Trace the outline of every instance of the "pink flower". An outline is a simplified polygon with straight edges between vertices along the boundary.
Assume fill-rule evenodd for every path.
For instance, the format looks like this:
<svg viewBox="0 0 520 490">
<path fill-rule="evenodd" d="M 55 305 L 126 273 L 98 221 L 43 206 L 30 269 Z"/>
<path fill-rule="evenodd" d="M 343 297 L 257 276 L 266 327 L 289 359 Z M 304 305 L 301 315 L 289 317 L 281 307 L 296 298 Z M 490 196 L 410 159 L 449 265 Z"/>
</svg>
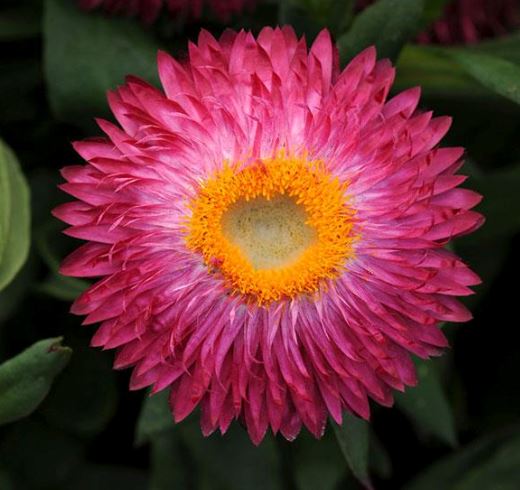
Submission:
<svg viewBox="0 0 520 490">
<path fill-rule="evenodd" d="M 443 16 L 432 24 L 428 29 L 420 34 L 417 39 L 420 43 L 451 44 L 468 44 L 477 42 L 483 39 L 495 37 L 506 34 L 511 28 L 519 24 L 519 5 L 518 0 L 453 0 L 446 5 Z M 375 0 L 358 0 L 358 8 L 362 9 L 371 4 Z"/>
<path fill-rule="evenodd" d="M 327 31 L 322 31 L 309 50 L 290 28 L 264 28 L 256 40 L 250 32 L 226 32 L 218 41 L 203 30 L 185 65 L 160 52 L 158 63 L 163 92 L 131 76 L 123 87 L 109 94 L 109 104 L 120 126 L 100 120 L 105 137 L 75 143 L 75 149 L 88 163 L 64 168 L 62 189 L 78 200 L 59 206 L 53 213 L 70 225 L 66 234 L 88 241 L 65 260 L 60 271 L 69 276 L 101 278 L 75 301 L 71 312 L 86 316 L 85 324 L 101 323 L 91 345 L 117 349 L 115 368 L 133 367 L 131 390 L 152 386 L 154 392 L 169 388 L 172 414 L 178 423 L 200 405 L 202 433 L 225 432 L 234 419 L 242 419 L 254 443 L 261 442 L 268 428 L 292 441 L 304 424 L 317 438 L 323 434 L 328 414 L 339 423 L 345 409 L 368 419 L 370 398 L 385 406 L 392 405 L 392 390 L 417 383 L 410 353 L 423 358 L 439 354 L 447 344 L 438 322 L 464 322 L 472 316 L 455 298 L 468 295 L 480 279 L 454 254 L 444 247 L 452 238 L 474 231 L 484 219 L 471 209 L 481 200 L 478 194 L 458 187 L 466 178 L 458 174 L 464 149 L 437 147 L 450 125 L 450 119 L 417 110 L 420 89 L 412 88 L 386 101 L 395 73 L 389 60 L 377 61 L 374 48 L 363 51 L 340 73 L 336 50 Z"/>
<path fill-rule="evenodd" d="M 106 12 L 115 14 L 118 13 L 132 16 L 137 15 L 141 17 L 145 22 L 151 23 L 157 18 L 164 6 L 172 15 L 182 15 L 194 18 L 200 18 L 205 7 L 209 7 L 220 19 L 227 21 L 234 14 L 240 13 L 247 7 L 251 7 L 255 0 L 79 0 L 80 7 L 86 10 L 90 10 L 102 7 Z"/>
</svg>

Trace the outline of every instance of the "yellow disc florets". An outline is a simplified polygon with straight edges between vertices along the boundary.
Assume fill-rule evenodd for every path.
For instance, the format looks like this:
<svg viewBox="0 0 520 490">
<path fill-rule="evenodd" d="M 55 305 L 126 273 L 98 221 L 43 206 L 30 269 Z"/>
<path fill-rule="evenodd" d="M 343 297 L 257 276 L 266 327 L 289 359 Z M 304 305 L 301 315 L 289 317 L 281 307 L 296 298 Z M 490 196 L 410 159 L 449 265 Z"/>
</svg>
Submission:
<svg viewBox="0 0 520 490">
<path fill-rule="evenodd" d="M 353 256 L 353 243 L 356 239 L 353 229 L 355 212 L 346 203 L 346 186 L 326 171 L 323 162 L 302 157 L 289 157 L 282 155 L 243 168 L 227 165 L 202 184 L 195 199 L 190 203 L 191 215 L 188 222 L 186 240 L 189 248 L 202 254 L 205 262 L 212 270 L 219 270 L 233 292 L 239 293 L 260 304 L 264 304 L 284 298 L 317 291 L 324 280 L 336 277 L 344 270 L 347 260 Z"/>
</svg>

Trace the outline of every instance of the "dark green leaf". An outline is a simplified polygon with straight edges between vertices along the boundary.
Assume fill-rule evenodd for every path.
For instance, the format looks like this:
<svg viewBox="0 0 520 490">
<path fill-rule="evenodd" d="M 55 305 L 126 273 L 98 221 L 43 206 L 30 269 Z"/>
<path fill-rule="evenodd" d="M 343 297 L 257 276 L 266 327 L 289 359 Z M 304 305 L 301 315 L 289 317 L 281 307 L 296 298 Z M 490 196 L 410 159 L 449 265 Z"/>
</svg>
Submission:
<svg viewBox="0 0 520 490">
<path fill-rule="evenodd" d="M 489 435 L 472 443 L 467 447 L 434 464 L 404 487 L 404 490 L 436 490 L 440 489 L 447 490 L 473 489 L 477 490 L 509 490 L 511 486 L 503 485 L 497 480 L 495 486 L 484 486 L 479 483 L 473 487 L 467 486 L 466 480 L 475 485 L 475 472 L 483 471 L 486 475 L 479 474 L 481 478 L 486 478 L 493 473 L 505 475 L 506 481 L 510 478 L 510 474 L 516 472 L 515 479 L 518 484 L 520 461 L 520 430 L 516 428 Z"/>
<path fill-rule="evenodd" d="M 249 438 L 245 430 L 236 423 L 232 424 L 224 436 L 216 433 L 206 438 L 201 433 L 198 421 L 194 416 L 191 420 L 184 421 L 177 426 L 183 442 L 189 449 L 194 458 L 198 468 L 204 468 L 210 476 L 213 484 L 210 488 L 224 488 L 230 490 L 261 490 L 265 489 L 276 490 L 282 490 L 280 461 L 273 438 L 267 436 L 259 446 L 255 447 Z"/>
<path fill-rule="evenodd" d="M 358 480 L 367 487 L 371 488 L 369 473 L 369 430 L 368 423 L 362 419 L 350 414 L 346 412 L 343 417 L 343 424 L 340 426 L 334 423 L 332 424 L 334 428 L 339 445 L 349 467 Z"/>
<path fill-rule="evenodd" d="M 303 34 L 311 38 L 315 36 L 321 29 L 326 28 L 330 30 L 334 36 L 344 32 L 352 20 L 353 14 L 354 0 L 281 0 L 279 4 L 279 24 L 282 25 L 288 24 L 295 28 L 298 33 Z"/>
<path fill-rule="evenodd" d="M 151 467 L 150 482 L 148 490 L 165 490 L 189 488 L 187 473 L 187 469 L 184 463 L 184 456 L 178 438 L 177 431 L 171 429 L 154 436 L 151 449 Z"/>
<path fill-rule="evenodd" d="M 57 274 L 51 274 L 38 288 L 38 290 L 52 297 L 66 301 L 71 301 L 77 298 L 89 285 L 86 281 L 75 278 L 67 277 Z"/>
<path fill-rule="evenodd" d="M 342 454 L 338 449 L 335 437 L 332 431 L 326 431 L 324 435 L 318 443 L 313 437 L 305 433 L 300 434 L 295 442 L 288 443 L 284 443 L 293 456 L 294 476 L 298 490 L 333 490 L 337 489 L 339 483 L 346 473 L 346 465 Z"/>
<path fill-rule="evenodd" d="M 10 422 L 26 416 L 33 412 L 48 394 L 55 376 L 65 367 L 69 360 L 72 352 L 69 348 L 61 346 L 61 338 L 54 338 L 40 341 L 18 355 L 0 365 L 0 424 Z"/>
<path fill-rule="evenodd" d="M 99 352 L 85 346 L 82 339 L 69 338 L 70 345 L 74 348 L 74 356 L 65 372 L 58 378 L 50 394 L 42 405 L 41 410 L 47 421 L 56 427 L 75 435 L 82 437 L 91 437 L 102 431 L 113 417 L 117 407 L 117 392 L 115 374 L 112 368 L 111 354 Z"/>
<path fill-rule="evenodd" d="M 471 188 L 482 194 L 483 200 L 477 209 L 486 217 L 486 222 L 476 233 L 471 236 L 471 241 L 479 243 L 484 240 L 510 236 L 520 231 L 520 198 L 520 165 L 519 164 L 474 178 L 470 183 Z"/>
<path fill-rule="evenodd" d="M 504 59 L 486 54 L 477 53 L 468 49 L 443 49 L 442 53 L 453 60 L 472 77 L 490 90 L 520 104 L 520 66 Z"/>
<path fill-rule="evenodd" d="M 478 465 L 466 473 L 460 482 L 456 485 L 457 490 L 473 490 L 478 488 L 485 489 L 510 490 L 517 490 L 520 483 L 520 433 L 515 437 L 505 443 L 484 463 Z"/>
<path fill-rule="evenodd" d="M 427 433 L 452 446 L 456 444 L 457 440 L 455 426 L 452 411 L 443 391 L 435 365 L 432 361 L 423 361 L 421 360 L 416 363 L 417 369 L 418 383 L 416 387 L 407 389 L 405 393 L 398 393 L 395 395 L 396 405 L 408 415 L 415 423 L 418 429 Z"/>
<path fill-rule="evenodd" d="M 69 0 L 45 0 L 44 33 L 45 48 L 44 52 L 45 74 L 47 80 L 51 107 L 57 116 L 64 121 L 90 128 L 93 117 L 108 115 L 108 106 L 106 100 L 106 92 L 124 82 L 125 76 L 130 74 L 142 77 L 151 83 L 157 80 L 156 59 L 158 47 L 149 31 L 145 31 L 139 24 L 129 19 L 111 18 L 102 15 L 86 14 L 80 11 L 74 3 Z"/>
<path fill-rule="evenodd" d="M 378 57 L 396 60 L 403 46 L 417 31 L 421 23 L 424 5 L 423 0 L 380 0 L 365 10 L 356 17 L 350 30 L 338 39 L 338 44 L 342 63 L 346 63 L 364 49 L 372 45 L 376 45 Z"/>
<path fill-rule="evenodd" d="M 441 54 L 435 49 L 429 46 L 409 44 L 402 49 L 397 64 L 395 90 L 401 90 L 420 85 L 422 92 L 426 95 L 433 95 L 465 97 L 475 97 L 489 94 L 489 91 L 485 90 L 454 61 Z"/>
<path fill-rule="evenodd" d="M 14 153 L 0 140 L 0 291 L 9 284 L 24 263 L 28 255 L 30 239 L 29 189 Z"/>
<path fill-rule="evenodd" d="M 378 438 L 373 430 L 370 433 L 369 458 L 370 468 L 373 468 L 374 473 L 380 477 L 385 479 L 390 478 L 392 471 L 392 463 L 389 455 L 386 449 Z"/>
<path fill-rule="evenodd" d="M 135 438 L 138 445 L 146 442 L 150 442 L 153 437 L 162 432 L 170 430 L 174 427 L 173 418 L 168 403 L 168 397 L 169 393 L 166 389 L 157 394 L 147 397 L 143 403 L 142 409 L 138 421 Z"/>
</svg>

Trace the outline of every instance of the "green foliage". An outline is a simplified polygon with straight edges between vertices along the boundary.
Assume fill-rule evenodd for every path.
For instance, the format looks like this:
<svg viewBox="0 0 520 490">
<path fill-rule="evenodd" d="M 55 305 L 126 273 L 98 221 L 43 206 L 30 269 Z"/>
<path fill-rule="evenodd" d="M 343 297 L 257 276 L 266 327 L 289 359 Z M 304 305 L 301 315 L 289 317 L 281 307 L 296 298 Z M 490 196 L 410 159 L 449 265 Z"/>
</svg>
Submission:
<svg viewBox="0 0 520 490">
<path fill-rule="evenodd" d="M 484 86 L 497 93 L 519 104 L 520 104 L 520 66 L 501 58 L 464 49 L 446 49 L 441 52 L 453 60 L 472 77 Z"/>
<path fill-rule="evenodd" d="M 396 405 L 408 415 L 416 424 L 418 431 L 430 434 L 453 447 L 457 443 L 457 438 L 454 420 L 451 408 L 444 394 L 434 361 L 424 361 L 420 360 L 416 362 L 418 382 L 416 387 L 407 389 L 405 393 L 396 393 L 395 397 Z"/>
<path fill-rule="evenodd" d="M 45 74 L 48 86 L 49 101 L 54 112 L 59 119 L 88 129 L 92 128 L 93 117 L 108 115 L 106 92 L 122 84 L 126 76 L 130 74 L 141 77 L 150 82 L 157 82 L 156 56 L 159 45 L 133 21 L 126 19 L 107 18 L 101 15 L 86 15 L 80 12 L 74 4 L 68 0 L 45 0 L 44 32 L 45 50 L 44 54 Z"/>
<path fill-rule="evenodd" d="M 476 489 L 489 490 L 517 490 L 520 479 L 520 431 L 517 429 L 505 431 L 485 437 L 473 443 L 466 448 L 433 465 L 407 485 L 404 490 L 435 490 L 441 488 L 447 490 L 472 490 Z"/>
<path fill-rule="evenodd" d="M 424 5 L 423 0 L 380 0 L 356 17 L 349 31 L 338 39 L 338 46 L 342 63 L 346 63 L 358 53 L 371 45 L 375 45 L 379 58 L 388 58 L 395 60 L 398 56 L 403 46 L 413 35 L 417 33 L 422 19 Z"/>
<path fill-rule="evenodd" d="M 368 487 L 371 487 L 369 475 L 369 427 L 366 421 L 348 413 L 344 413 L 343 418 L 343 424 L 340 426 L 334 423 L 332 424 L 335 431 L 339 446 L 344 456 L 349 467 L 358 480 Z"/>
<path fill-rule="evenodd" d="M 19 164 L 13 152 L 0 140 L 0 290 L 8 285 L 22 266 L 26 259 L 29 251 L 30 233 L 29 190 Z"/>
<path fill-rule="evenodd" d="M 164 390 L 157 394 L 149 396 L 144 401 L 138 421 L 135 438 L 137 444 L 142 444 L 146 442 L 150 442 L 154 437 L 162 432 L 172 429 L 174 424 L 172 415 L 168 405 L 168 391 Z"/>
<path fill-rule="evenodd" d="M 13 358 L 0 365 L 0 424 L 11 422 L 26 416 L 35 410 L 47 395 L 54 379 L 69 361 L 71 350 L 61 345 L 61 338 L 54 338 L 40 341 Z"/>
</svg>

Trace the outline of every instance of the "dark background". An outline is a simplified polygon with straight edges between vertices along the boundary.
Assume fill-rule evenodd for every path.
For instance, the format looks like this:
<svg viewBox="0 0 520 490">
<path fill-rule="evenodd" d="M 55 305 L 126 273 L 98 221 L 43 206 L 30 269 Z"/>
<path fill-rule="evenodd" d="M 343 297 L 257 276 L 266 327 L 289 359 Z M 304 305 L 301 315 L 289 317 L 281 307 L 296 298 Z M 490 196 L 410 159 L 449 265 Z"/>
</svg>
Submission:
<svg viewBox="0 0 520 490">
<path fill-rule="evenodd" d="M 72 0 L 25 1 L 0 1 L 0 136 L 15 152 L 31 188 L 32 240 L 29 258 L 13 283 L 0 293 L 0 363 L 42 338 L 64 336 L 63 343 L 74 350 L 69 364 L 56 379 L 48 396 L 31 416 L 0 427 L 0 489 L 216 489 L 321 489 L 360 488 L 341 452 L 331 427 L 320 442 L 303 433 L 293 444 L 269 435 L 259 448 L 254 448 L 237 422 L 223 439 L 217 434 L 206 440 L 198 433 L 197 414 L 173 429 L 165 422 L 160 399 L 143 414 L 144 392 L 128 392 L 129 373 L 111 370 L 112 354 L 88 348 L 93 327 L 80 327 L 81 320 L 67 313 L 71 302 L 85 284 L 57 276 L 56 263 L 78 244 L 58 233 L 62 226 L 50 216 L 50 210 L 65 199 L 57 189 L 60 167 L 81 162 L 70 146 L 71 141 L 98 134 L 92 118 L 107 115 L 104 91 L 122 82 L 124 73 L 135 73 L 155 82 L 153 51 L 160 46 L 184 57 L 187 39 L 195 40 L 201 25 L 218 35 L 224 26 L 210 15 L 186 25 L 163 16 L 153 27 L 142 26 L 137 19 L 111 19 L 100 13 L 80 13 Z M 488 219 L 481 232 L 455 242 L 455 249 L 485 281 L 468 301 L 475 318 L 467 324 L 444 326 L 452 346 L 444 356 L 425 365 L 435 380 L 408 402 L 404 400 L 391 410 L 373 406 L 369 460 L 374 488 L 515 490 L 520 487 L 520 402 L 518 328 L 520 197 L 520 105 L 473 79 L 462 67 L 424 47 L 415 52 L 413 41 L 399 57 L 397 89 L 420 84 L 423 88 L 422 107 L 455 117 L 453 127 L 443 144 L 467 147 L 467 187 L 478 188 L 486 197 L 480 209 Z M 329 26 L 337 37 L 352 24 L 352 16 L 339 21 L 332 2 L 294 1 L 287 8 L 273 1 L 233 19 L 233 25 L 257 30 L 263 25 L 288 20 L 311 40 L 320 27 Z M 506 37 L 469 48 L 515 64 L 520 63 L 520 35 L 512 30 Z M 116 38 L 119 51 L 113 54 L 105 40 Z M 421 407 L 409 413 L 415 402 Z"/>
</svg>

